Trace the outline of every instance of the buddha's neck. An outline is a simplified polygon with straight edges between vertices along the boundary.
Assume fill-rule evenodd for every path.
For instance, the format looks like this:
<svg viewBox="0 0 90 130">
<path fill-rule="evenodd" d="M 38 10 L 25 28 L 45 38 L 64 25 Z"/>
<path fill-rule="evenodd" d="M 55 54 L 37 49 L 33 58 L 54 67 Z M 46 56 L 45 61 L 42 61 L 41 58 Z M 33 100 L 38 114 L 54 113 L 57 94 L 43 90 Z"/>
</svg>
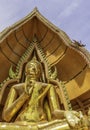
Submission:
<svg viewBox="0 0 90 130">
<path fill-rule="evenodd" d="M 28 76 L 26 78 L 26 82 L 27 80 L 30 81 L 38 81 L 40 80 L 36 77 L 32 77 Z"/>
</svg>

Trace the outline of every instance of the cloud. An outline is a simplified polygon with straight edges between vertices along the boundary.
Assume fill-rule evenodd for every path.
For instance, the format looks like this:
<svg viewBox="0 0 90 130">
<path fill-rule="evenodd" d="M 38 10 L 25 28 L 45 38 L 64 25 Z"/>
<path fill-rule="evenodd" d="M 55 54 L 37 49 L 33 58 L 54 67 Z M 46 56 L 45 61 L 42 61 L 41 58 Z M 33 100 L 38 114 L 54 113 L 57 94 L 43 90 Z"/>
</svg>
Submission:
<svg viewBox="0 0 90 130">
<path fill-rule="evenodd" d="M 82 0 L 75 0 L 77 1 L 73 1 L 68 7 L 64 8 L 64 11 L 62 11 L 59 17 L 66 17 L 70 16 L 73 12 L 74 11 L 76 10 L 79 5 L 81 1 Z"/>
</svg>

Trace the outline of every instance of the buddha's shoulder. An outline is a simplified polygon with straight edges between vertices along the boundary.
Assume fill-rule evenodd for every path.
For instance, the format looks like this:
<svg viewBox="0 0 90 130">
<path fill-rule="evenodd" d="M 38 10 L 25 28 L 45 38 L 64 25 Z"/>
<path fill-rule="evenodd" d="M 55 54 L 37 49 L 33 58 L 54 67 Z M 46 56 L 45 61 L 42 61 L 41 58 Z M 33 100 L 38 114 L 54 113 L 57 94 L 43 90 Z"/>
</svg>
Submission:
<svg viewBox="0 0 90 130">
<path fill-rule="evenodd" d="M 17 89 L 24 88 L 25 87 L 25 83 L 19 83 L 14 85 L 11 87 Z"/>
</svg>

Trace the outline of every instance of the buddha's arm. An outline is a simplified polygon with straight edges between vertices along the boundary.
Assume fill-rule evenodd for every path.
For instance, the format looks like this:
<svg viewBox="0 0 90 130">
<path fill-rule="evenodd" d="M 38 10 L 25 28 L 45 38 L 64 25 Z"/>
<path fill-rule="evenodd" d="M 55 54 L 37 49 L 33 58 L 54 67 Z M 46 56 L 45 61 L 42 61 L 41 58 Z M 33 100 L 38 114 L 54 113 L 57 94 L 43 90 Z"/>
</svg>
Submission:
<svg viewBox="0 0 90 130">
<path fill-rule="evenodd" d="M 55 111 L 56 110 L 60 110 L 60 107 L 58 98 L 55 87 L 53 86 L 55 85 L 52 85 L 49 90 L 48 93 L 48 98 L 51 111 L 51 113 Z"/>
<path fill-rule="evenodd" d="M 18 111 L 22 106 L 24 103 L 29 97 L 24 91 L 19 98 L 17 98 L 18 94 L 17 96 L 17 92 L 14 87 L 12 87 L 9 94 L 5 104 L 5 106 L 3 110 L 2 117 L 4 120 L 9 122 L 12 118 Z"/>
<path fill-rule="evenodd" d="M 50 108 L 51 113 L 54 118 L 59 119 L 65 118 L 64 111 L 60 109 L 60 100 L 59 102 L 60 99 L 56 91 L 56 89 L 59 84 L 56 80 L 49 80 L 51 84 L 51 86 L 48 92 L 48 100 Z"/>
</svg>

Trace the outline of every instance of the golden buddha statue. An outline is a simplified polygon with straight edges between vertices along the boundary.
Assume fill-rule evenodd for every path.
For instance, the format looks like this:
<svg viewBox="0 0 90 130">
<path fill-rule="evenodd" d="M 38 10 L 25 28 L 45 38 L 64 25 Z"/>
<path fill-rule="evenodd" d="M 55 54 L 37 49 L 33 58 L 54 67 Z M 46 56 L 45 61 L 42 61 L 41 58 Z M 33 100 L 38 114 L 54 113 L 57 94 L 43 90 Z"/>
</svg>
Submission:
<svg viewBox="0 0 90 130">
<path fill-rule="evenodd" d="M 40 129 L 46 129 L 53 130 L 51 129 L 58 130 L 63 130 L 67 129 L 68 130 L 78 128 L 82 125 L 82 114 L 81 116 L 78 112 L 72 111 L 65 111 L 60 109 L 60 100 L 56 91 L 56 90 L 57 81 L 53 81 L 52 80 L 48 83 L 43 83 L 41 79 L 42 72 L 42 70 L 43 72 L 41 63 L 37 61 L 35 57 L 25 65 L 25 81 L 24 83 L 20 83 L 12 86 L 9 93 L 3 109 L 2 116 L 3 121 L 8 123 L 6 124 L 7 128 L 9 128 L 8 124 L 14 122 L 14 127 L 12 124 L 12 130 L 15 126 L 15 124 L 24 125 L 31 125 L 31 129 Z M 66 122 L 65 124 L 62 122 Z M 56 82 L 56 85 L 53 85 L 55 84 Z"/>
</svg>

